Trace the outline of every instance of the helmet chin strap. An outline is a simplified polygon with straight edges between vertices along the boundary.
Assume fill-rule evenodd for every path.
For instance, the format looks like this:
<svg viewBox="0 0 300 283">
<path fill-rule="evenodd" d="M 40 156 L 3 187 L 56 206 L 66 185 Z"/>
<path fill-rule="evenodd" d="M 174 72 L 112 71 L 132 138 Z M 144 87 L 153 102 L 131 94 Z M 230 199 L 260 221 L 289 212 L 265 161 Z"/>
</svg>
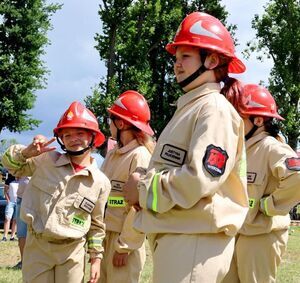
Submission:
<svg viewBox="0 0 300 283">
<path fill-rule="evenodd" d="M 259 127 L 258 126 L 254 124 L 254 119 L 255 119 L 254 117 L 250 117 L 249 120 L 252 122 L 253 126 L 251 130 L 245 135 L 245 139 L 246 141 L 252 137 L 255 132 Z"/>
<path fill-rule="evenodd" d="M 204 50 L 200 50 L 200 56 L 201 66 L 193 73 L 188 77 L 182 81 L 178 83 L 181 88 L 183 88 L 189 84 L 202 74 L 207 70 L 209 70 L 205 67 L 205 63 L 204 65 L 207 56 L 207 52 Z"/>
<path fill-rule="evenodd" d="M 92 138 L 92 139 L 88 147 L 85 148 L 81 150 L 77 151 L 75 151 L 67 150 L 65 146 L 61 141 L 57 135 L 55 135 L 56 138 L 58 143 L 60 144 L 62 150 L 69 154 L 69 155 L 73 156 L 77 156 L 81 155 L 93 147 L 95 136 L 93 133 Z"/>
</svg>

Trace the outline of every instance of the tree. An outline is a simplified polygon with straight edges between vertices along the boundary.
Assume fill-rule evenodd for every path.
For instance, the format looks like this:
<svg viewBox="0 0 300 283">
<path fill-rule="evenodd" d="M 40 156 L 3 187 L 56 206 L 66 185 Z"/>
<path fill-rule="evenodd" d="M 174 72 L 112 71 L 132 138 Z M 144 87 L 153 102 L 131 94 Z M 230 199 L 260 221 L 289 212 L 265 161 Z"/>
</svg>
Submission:
<svg viewBox="0 0 300 283">
<path fill-rule="evenodd" d="M 291 147 L 295 150 L 299 141 L 300 127 L 299 101 L 300 95 L 300 28 L 299 24 L 300 20 L 300 4 L 299 0 L 270 0 L 265 7 L 265 13 L 260 17 L 256 14 L 252 23 L 252 27 L 256 29 L 256 36 L 257 40 L 248 43 L 248 47 L 247 53 L 257 50 L 271 58 L 272 58 L 274 65 L 271 71 L 269 81 L 269 90 L 275 98 L 279 107 L 279 112 L 286 119 L 283 123 L 282 131 Z M 262 60 L 264 56 L 257 57 Z"/>
<path fill-rule="evenodd" d="M 0 106 L 0 132 L 6 128 L 13 132 L 19 132 L 25 130 L 30 130 L 41 122 L 34 119 L 25 111 L 33 108 L 36 98 L 35 91 L 44 87 L 46 81 L 45 78 L 47 71 L 41 58 L 44 53 L 44 48 L 49 42 L 46 33 L 51 27 L 50 18 L 62 5 L 52 4 L 47 5 L 45 0 L 1 0 L 0 7 Z"/>
<path fill-rule="evenodd" d="M 2 174 L 5 170 L 3 167 L 1 160 L 4 153 L 7 149 L 10 146 L 14 144 L 17 144 L 17 141 L 14 139 L 8 139 L 10 140 L 5 139 L 1 139 L 0 142 L 0 170 Z M 1 178 L 0 180 L 1 182 Z"/>
<path fill-rule="evenodd" d="M 103 117 L 107 116 L 106 110 L 120 93 L 129 89 L 137 90 L 144 94 L 150 104 L 152 116 L 152 125 L 158 136 L 172 116 L 175 109 L 174 104 L 181 92 L 174 80 L 172 59 L 165 50 L 166 44 L 172 40 L 179 25 L 184 16 L 193 11 L 203 11 L 218 17 L 225 25 L 227 13 L 219 0 L 188 1 L 178 0 L 140 0 L 136 1 L 130 0 L 104 0 L 100 7 L 99 14 L 103 24 L 103 34 L 96 34 L 97 47 L 100 57 L 106 62 L 107 76 L 94 88 L 92 96 L 87 97 L 86 102 L 87 106 L 104 121 Z M 230 26 L 232 32 L 236 26 Z M 107 133 L 108 127 L 103 126 Z"/>
</svg>

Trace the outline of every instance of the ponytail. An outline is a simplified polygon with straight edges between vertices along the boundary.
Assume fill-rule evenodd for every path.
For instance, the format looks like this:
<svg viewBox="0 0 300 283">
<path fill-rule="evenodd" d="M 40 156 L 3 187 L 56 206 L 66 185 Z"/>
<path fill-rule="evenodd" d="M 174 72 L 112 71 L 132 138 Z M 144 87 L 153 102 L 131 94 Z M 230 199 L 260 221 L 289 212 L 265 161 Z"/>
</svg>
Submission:
<svg viewBox="0 0 300 283">
<path fill-rule="evenodd" d="M 284 143 L 284 141 L 280 135 L 279 136 L 280 130 L 280 128 L 278 124 L 274 122 L 274 119 L 270 118 L 272 119 L 265 120 L 264 125 L 266 133 L 267 132 L 273 137 L 275 138 L 279 141 Z"/>
<path fill-rule="evenodd" d="M 239 109 L 240 105 L 244 105 L 239 101 L 244 97 L 242 97 L 243 85 L 240 81 L 234 78 L 227 76 L 223 79 L 224 86 L 221 90 L 221 92 L 234 107 L 238 112 L 240 112 Z"/>
<path fill-rule="evenodd" d="M 155 145 L 155 143 L 152 137 L 151 136 L 136 128 L 134 128 L 133 133 L 136 139 L 139 144 L 145 146 L 151 155 L 154 151 Z"/>
</svg>

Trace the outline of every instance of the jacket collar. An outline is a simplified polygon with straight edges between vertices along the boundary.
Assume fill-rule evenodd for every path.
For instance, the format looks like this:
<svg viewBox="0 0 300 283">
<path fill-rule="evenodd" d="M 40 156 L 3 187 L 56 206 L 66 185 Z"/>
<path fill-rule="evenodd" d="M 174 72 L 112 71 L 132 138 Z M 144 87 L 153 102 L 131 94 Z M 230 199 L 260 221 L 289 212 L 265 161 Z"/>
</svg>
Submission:
<svg viewBox="0 0 300 283">
<path fill-rule="evenodd" d="M 250 148 L 253 145 L 265 138 L 269 136 L 270 136 L 268 132 L 263 131 L 258 134 L 253 136 L 248 140 L 247 140 L 245 144 L 246 144 L 246 149 Z"/>
<path fill-rule="evenodd" d="M 220 93 L 221 88 L 219 83 L 206 83 L 186 93 L 180 97 L 179 98 L 177 102 L 177 109 L 179 109 L 183 107 L 192 101 L 195 100 L 200 97 L 208 94 L 211 93 L 217 92 Z"/>
<path fill-rule="evenodd" d="M 89 176 L 87 175 L 91 174 L 95 180 L 94 175 L 98 169 L 99 171 L 96 160 L 92 157 L 91 156 L 92 161 L 91 165 L 90 165 L 76 173 L 76 175 L 84 175 Z M 55 165 L 57 167 L 69 165 L 71 168 L 71 161 L 68 155 L 68 154 L 63 153 L 65 154 L 60 154 L 59 158 L 56 160 Z"/>
<path fill-rule="evenodd" d="M 136 139 L 135 139 L 131 141 L 126 145 L 122 147 L 121 148 L 117 147 L 111 151 L 114 152 L 116 154 L 124 154 L 140 146 L 140 145 L 137 141 Z"/>
</svg>

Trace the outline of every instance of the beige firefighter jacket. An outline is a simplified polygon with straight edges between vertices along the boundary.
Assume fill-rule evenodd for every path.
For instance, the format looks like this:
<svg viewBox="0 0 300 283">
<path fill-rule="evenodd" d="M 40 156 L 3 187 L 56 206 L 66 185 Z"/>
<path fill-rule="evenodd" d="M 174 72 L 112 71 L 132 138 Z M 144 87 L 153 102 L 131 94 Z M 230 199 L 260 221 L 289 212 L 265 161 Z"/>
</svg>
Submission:
<svg viewBox="0 0 300 283">
<path fill-rule="evenodd" d="M 239 233 L 246 235 L 255 235 L 267 233 L 273 230 L 287 229 L 289 225 L 290 221 L 289 213 L 290 209 L 300 201 L 300 159 L 294 151 L 286 144 L 280 142 L 265 132 L 263 132 L 252 137 L 246 142 L 247 162 L 247 178 L 248 182 L 249 210 L 246 220 Z"/>
<path fill-rule="evenodd" d="M 15 176 L 32 176 L 27 188 L 23 194 L 22 203 L 21 216 L 33 231 L 36 234 L 47 239 L 59 240 L 68 239 L 77 239 L 86 236 L 88 243 L 88 251 L 92 257 L 101 255 L 103 251 L 102 245 L 102 241 L 105 235 L 105 225 L 103 219 L 105 206 L 110 190 L 110 183 L 106 176 L 97 168 L 96 162 L 75 174 L 68 155 L 53 151 L 26 160 L 20 152 L 26 147 L 19 145 L 13 145 L 5 153 L 2 160 L 4 166 Z"/>
<path fill-rule="evenodd" d="M 127 204 L 124 199 L 123 186 L 133 172 L 139 167 L 147 169 L 151 156 L 149 152 L 145 146 L 139 145 L 137 141 L 135 139 L 121 149 L 117 147 L 110 151 L 108 153 L 102 165 L 101 169 L 111 181 L 111 192 L 109 196 L 105 216 L 105 222 L 107 230 L 120 233 L 118 240 L 115 244 L 115 250 L 121 253 L 132 251 L 139 248 L 143 243 L 145 238 L 145 234 L 133 229 L 133 221 L 136 213 L 135 209 Z"/>
<path fill-rule="evenodd" d="M 246 167 L 243 122 L 236 111 L 220 92 L 220 84 L 212 83 L 207 83 L 185 94 L 179 98 L 176 112 L 160 136 L 150 163 L 147 176 L 139 182 L 139 202 L 143 209 L 138 213 L 135 222 L 136 229 L 148 233 L 184 233 L 188 234 L 201 233 L 218 233 L 223 232 L 230 236 L 234 236 L 242 225 L 248 210 L 248 202 L 246 186 Z"/>
</svg>

